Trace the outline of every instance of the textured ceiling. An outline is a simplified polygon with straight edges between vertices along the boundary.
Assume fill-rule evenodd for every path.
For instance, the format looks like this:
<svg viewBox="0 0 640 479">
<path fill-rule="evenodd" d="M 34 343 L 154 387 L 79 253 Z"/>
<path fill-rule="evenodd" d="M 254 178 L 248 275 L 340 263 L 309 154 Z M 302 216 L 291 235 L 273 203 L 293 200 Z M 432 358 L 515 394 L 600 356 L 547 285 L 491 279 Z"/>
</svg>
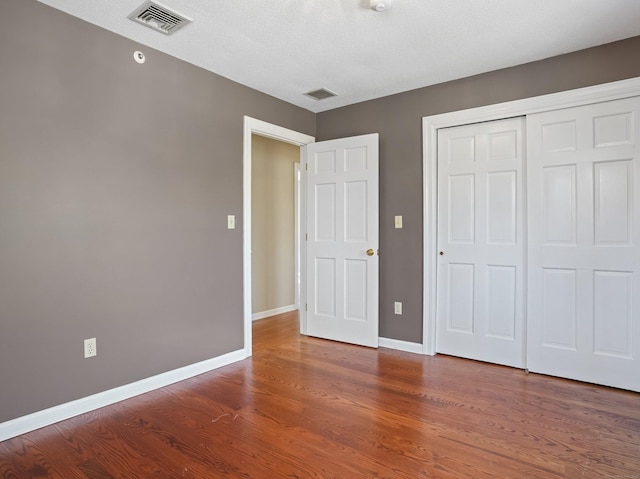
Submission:
<svg viewBox="0 0 640 479">
<path fill-rule="evenodd" d="M 395 0 L 390 10 L 380 13 L 368 9 L 368 0 L 160 0 L 163 4 L 193 19 L 192 23 L 168 37 L 127 19 L 128 15 L 141 4 L 143 0 L 39 0 L 43 3 L 243 84 L 314 112 L 318 112 L 362 101 L 578 50 L 634 36 L 640 35 L 640 0 Z M 302 93 L 325 87 L 339 96 L 318 102 Z"/>
</svg>

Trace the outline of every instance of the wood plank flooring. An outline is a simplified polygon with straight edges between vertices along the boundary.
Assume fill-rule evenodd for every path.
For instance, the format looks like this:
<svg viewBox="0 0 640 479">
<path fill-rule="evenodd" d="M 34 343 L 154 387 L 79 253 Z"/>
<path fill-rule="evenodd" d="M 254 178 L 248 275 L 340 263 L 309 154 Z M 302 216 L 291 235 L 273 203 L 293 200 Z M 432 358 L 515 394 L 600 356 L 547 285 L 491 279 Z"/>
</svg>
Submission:
<svg viewBox="0 0 640 479">
<path fill-rule="evenodd" d="M 640 394 L 531 374 L 518 370 L 444 356 L 427 357 L 380 348 L 375 350 L 299 336 L 296 313 L 290 313 L 254 323 L 254 357 L 197 377 L 0 443 L 0 478 L 112 479 L 119 478 L 430 478 L 452 479 L 511 478 L 640 479 Z"/>
</svg>

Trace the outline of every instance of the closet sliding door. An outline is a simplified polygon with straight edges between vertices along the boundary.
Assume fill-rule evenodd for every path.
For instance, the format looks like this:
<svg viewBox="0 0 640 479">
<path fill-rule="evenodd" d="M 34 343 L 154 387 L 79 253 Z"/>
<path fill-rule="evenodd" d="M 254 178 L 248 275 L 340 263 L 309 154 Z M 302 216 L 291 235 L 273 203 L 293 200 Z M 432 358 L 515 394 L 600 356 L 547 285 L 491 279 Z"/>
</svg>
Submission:
<svg viewBox="0 0 640 479">
<path fill-rule="evenodd" d="M 528 292 L 527 327 L 527 368 L 531 371 L 627 389 L 640 391 L 640 250 L 640 147 L 640 97 L 553 111 L 527 116 Z"/>
<path fill-rule="evenodd" d="M 437 322 L 436 349 L 440 353 L 522 368 L 524 364 L 523 314 L 524 310 L 524 194 L 523 190 L 524 152 L 524 117 L 441 129 L 438 133 L 438 223 Z"/>
</svg>

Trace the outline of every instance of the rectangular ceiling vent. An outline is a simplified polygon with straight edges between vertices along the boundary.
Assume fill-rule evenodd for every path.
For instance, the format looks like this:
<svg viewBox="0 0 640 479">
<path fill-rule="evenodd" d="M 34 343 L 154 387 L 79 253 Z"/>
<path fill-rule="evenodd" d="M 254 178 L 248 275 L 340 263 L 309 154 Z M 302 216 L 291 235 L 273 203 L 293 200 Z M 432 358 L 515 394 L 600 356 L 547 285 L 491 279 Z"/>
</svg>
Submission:
<svg viewBox="0 0 640 479">
<path fill-rule="evenodd" d="M 305 95 L 315 99 L 316 100 L 322 100 L 336 96 L 337 96 L 337 94 L 329 90 L 322 88 L 317 90 L 316 90 L 305 93 Z"/>
<path fill-rule="evenodd" d="M 167 35 L 172 34 L 179 29 L 193 20 L 155 1 L 149 0 L 144 3 L 128 16 L 128 18 Z"/>
</svg>

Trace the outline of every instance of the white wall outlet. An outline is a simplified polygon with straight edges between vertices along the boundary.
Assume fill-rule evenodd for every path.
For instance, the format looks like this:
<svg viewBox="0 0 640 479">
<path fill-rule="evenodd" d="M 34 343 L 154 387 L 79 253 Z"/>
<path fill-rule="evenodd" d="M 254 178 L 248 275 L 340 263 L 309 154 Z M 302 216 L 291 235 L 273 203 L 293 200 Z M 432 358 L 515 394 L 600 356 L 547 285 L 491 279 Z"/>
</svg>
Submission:
<svg viewBox="0 0 640 479">
<path fill-rule="evenodd" d="M 402 229 L 403 227 L 403 217 L 400 215 L 396 215 L 394 220 L 395 228 L 398 229 Z"/>
<path fill-rule="evenodd" d="M 84 342 L 84 358 L 86 358 L 93 357 L 97 355 L 97 347 L 96 338 L 92 338 L 90 339 L 85 339 Z"/>
<path fill-rule="evenodd" d="M 402 302 L 394 302 L 394 314 L 398 315 L 402 315 Z"/>
<path fill-rule="evenodd" d="M 235 229 L 235 215 L 228 215 L 228 229 Z"/>
</svg>

